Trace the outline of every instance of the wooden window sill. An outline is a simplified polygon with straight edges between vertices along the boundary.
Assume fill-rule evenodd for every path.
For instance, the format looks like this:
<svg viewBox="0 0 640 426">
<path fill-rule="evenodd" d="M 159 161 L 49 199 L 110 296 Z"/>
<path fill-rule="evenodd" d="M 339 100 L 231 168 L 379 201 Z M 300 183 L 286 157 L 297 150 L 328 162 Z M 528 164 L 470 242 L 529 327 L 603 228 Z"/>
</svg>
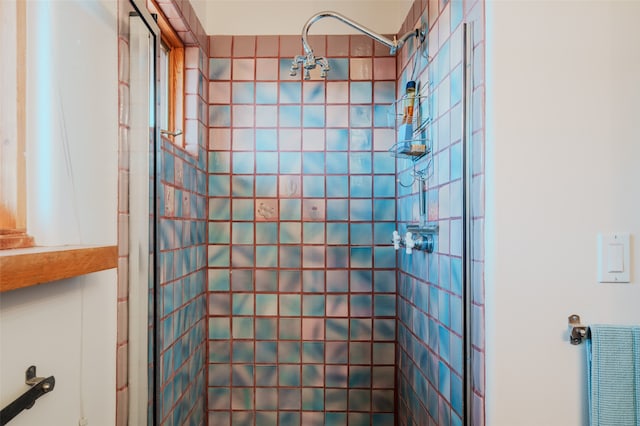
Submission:
<svg viewBox="0 0 640 426">
<path fill-rule="evenodd" d="M 36 247 L 21 249 L 0 250 L 0 293 L 7 291 L 33 286 L 49 282 L 78 276 L 117 267 L 118 256 L 117 246 L 62 246 L 58 247 Z"/>
<path fill-rule="evenodd" d="M 0 250 L 4 250 L 13 249 L 33 247 L 35 245 L 33 237 L 30 236 L 23 231 L 13 230 L 0 229 Z"/>
</svg>

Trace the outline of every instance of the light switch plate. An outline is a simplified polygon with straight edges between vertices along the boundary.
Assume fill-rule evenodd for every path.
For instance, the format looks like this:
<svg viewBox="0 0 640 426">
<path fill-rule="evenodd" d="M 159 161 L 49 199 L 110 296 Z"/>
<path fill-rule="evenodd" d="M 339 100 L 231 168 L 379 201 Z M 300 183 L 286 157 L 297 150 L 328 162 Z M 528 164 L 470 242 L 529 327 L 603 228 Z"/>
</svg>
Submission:
<svg viewBox="0 0 640 426">
<path fill-rule="evenodd" d="M 621 233 L 601 234 L 598 235 L 598 253 L 597 266 L 598 282 L 611 283 L 630 283 L 630 233 Z"/>
</svg>

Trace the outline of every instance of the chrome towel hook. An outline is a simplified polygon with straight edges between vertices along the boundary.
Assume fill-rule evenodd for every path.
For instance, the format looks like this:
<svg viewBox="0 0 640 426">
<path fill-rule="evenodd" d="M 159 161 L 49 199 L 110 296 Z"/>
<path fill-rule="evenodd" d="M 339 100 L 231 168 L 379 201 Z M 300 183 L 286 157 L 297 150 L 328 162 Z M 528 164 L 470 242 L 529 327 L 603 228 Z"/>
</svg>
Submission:
<svg viewBox="0 0 640 426">
<path fill-rule="evenodd" d="M 573 314 L 568 317 L 568 323 L 570 330 L 569 339 L 571 344 L 576 345 L 582 343 L 584 339 L 590 339 L 590 331 L 589 327 L 581 324 L 580 316 L 576 314 Z"/>
</svg>

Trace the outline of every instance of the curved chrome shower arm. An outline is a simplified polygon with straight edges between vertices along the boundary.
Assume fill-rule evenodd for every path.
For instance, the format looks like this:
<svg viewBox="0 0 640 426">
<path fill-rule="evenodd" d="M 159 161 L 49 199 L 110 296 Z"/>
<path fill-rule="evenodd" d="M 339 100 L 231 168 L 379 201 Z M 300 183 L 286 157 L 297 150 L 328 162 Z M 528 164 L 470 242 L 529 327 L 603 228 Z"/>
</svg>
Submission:
<svg viewBox="0 0 640 426">
<path fill-rule="evenodd" d="M 311 79 L 310 70 L 314 69 L 319 65 L 321 69 L 320 77 L 325 78 L 330 68 L 327 58 L 323 57 L 315 57 L 313 51 L 308 42 L 308 32 L 312 24 L 321 19 L 326 17 L 330 17 L 338 20 L 361 32 L 382 44 L 389 47 L 391 56 L 396 54 L 397 50 L 402 47 L 409 38 L 414 37 L 419 38 L 420 43 L 424 42 L 426 35 L 426 27 L 424 27 L 408 32 L 398 39 L 394 36 L 393 41 L 353 21 L 338 13 L 330 11 L 324 11 L 312 16 L 305 24 L 302 31 L 302 44 L 306 55 L 296 55 L 293 59 L 290 69 L 290 76 L 296 76 L 298 69 L 302 66 L 305 80 Z"/>
<path fill-rule="evenodd" d="M 330 17 L 338 20 L 367 35 L 390 49 L 390 54 L 395 54 L 398 49 L 401 48 L 408 39 L 414 36 L 419 37 L 423 39 L 425 33 L 418 29 L 405 33 L 399 40 L 395 38 L 392 40 L 377 33 L 362 25 L 357 23 L 346 17 L 336 12 L 328 11 L 324 11 L 318 13 L 310 18 L 305 24 L 302 31 L 302 41 L 305 52 L 307 55 L 312 54 L 313 50 L 309 45 L 307 39 L 309 30 L 312 24 L 321 19 L 326 17 Z"/>
</svg>

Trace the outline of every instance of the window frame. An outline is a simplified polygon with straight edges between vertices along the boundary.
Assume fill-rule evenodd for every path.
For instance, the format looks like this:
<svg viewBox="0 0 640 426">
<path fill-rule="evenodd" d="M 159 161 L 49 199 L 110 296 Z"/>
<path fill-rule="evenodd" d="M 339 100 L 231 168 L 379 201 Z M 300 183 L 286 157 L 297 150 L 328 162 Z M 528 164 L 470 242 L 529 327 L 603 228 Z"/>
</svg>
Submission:
<svg viewBox="0 0 640 426">
<path fill-rule="evenodd" d="M 155 11 L 157 17 L 156 21 L 160 29 L 162 42 L 168 49 L 168 76 L 166 76 L 168 85 L 167 91 L 168 96 L 167 103 L 168 107 L 167 128 L 161 130 L 162 136 L 170 140 L 177 145 L 183 148 L 185 147 L 184 129 L 185 77 L 185 46 L 178 34 L 168 20 L 155 0 L 150 0 L 150 4 Z M 162 73 L 160 84 L 164 84 Z M 176 135 L 179 131 L 180 135 Z"/>
<path fill-rule="evenodd" d="M 15 124 L 10 132 L 15 133 L 15 141 L 9 143 L 15 151 L 14 167 L 10 167 L 8 174 L 5 168 L 3 175 L 0 179 L 0 193 L 15 194 L 15 199 L 11 200 L 6 206 L 0 201 L 0 249 L 7 249 L 31 247 L 35 244 L 33 238 L 27 234 L 27 209 L 26 160 L 24 155 L 26 148 L 26 76 L 24 72 L 26 68 L 26 57 L 27 39 L 26 0 L 19 0 L 14 2 L 15 10 L 11 10 L 7 7 L 1 11 L 8 14 L 3 19 L 14 24 L 14 28 L 5 28 L 5 34 L 11 32 L 15 34 L 15 80 L 7 82 L 7 86 L 15 84 L 16 88 L 15 106 L 10 99 L 3 99 L 7 108 L 15 107 Z M 13 161 L 9 158 L 2 161 L 10 165 Z M 9 66 L 13 61 L 5 61 L 3 66 Z"/>
</svg>

